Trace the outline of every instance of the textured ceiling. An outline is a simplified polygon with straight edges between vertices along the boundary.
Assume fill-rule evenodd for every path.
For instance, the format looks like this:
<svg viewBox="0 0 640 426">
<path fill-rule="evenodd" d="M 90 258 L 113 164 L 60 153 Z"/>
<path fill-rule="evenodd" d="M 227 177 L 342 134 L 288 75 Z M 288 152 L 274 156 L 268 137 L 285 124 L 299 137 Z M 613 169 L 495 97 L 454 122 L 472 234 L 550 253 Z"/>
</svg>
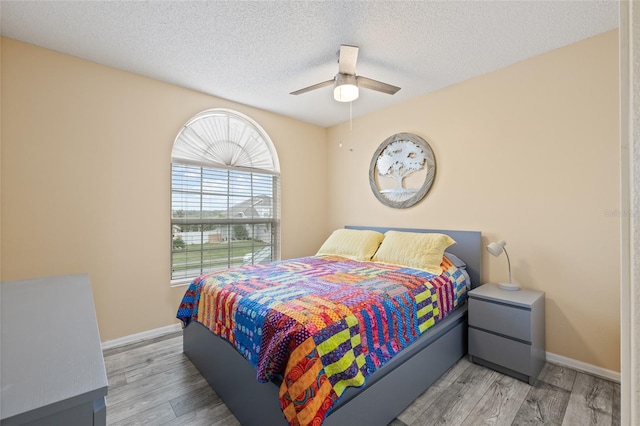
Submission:
<svg viewBox="0 0 640 426">
<path fill-rule="evenodd" d="M 402 87 L 394 96 L 362 89 L 360 98 L 352 103 L 354 117 L 451 85 L 542 53 L 618 27 L 618 3 L 614 1 L 353 1 L 334 2 L 142 1 L 3 1 L 0 5 L 2 35 L 120 69 L 271 111 L 325 127 L 347 121 L 350 106 L 333 101 L 331 86 L 297 96 L 288 95 L 291 91 L 333 78 L 337 70 L 337 53 L 341 43 L 360 46 L 356 74 Z"/>
</svg>

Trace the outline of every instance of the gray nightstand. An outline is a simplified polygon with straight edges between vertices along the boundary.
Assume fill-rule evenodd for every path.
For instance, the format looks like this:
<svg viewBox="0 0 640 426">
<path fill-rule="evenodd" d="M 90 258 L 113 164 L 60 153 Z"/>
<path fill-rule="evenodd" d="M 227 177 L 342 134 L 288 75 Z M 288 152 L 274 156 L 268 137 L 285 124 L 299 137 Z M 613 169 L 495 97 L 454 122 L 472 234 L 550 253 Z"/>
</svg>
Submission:
<svg viewBox="0 0 640 426">
<path fill-rule="evenodd" d="M 469 353 L 471 361 L 527 382 L 532 385 L 546 362 L 545 348 L 545 300 L 543 292 L 531 290 L 510 291 L 502 290 L 495 284 L 486 284 L 469 292 Z"/>
</svg>

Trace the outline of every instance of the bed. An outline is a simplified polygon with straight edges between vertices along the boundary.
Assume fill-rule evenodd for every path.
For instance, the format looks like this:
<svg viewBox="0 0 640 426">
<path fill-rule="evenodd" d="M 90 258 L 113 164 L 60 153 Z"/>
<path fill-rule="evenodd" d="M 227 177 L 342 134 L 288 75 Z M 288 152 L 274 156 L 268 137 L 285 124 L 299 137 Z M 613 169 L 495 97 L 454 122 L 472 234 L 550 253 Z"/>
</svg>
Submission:
<svg viewBox="0 0 640 426">
<path fill-rule="evenodd" d="M 390 358 L 382 363 L 357 387 L 358 383 L 349 387 L 345 386 L 339 398 L 327 408 L 324 425 L 352 425 L 356 424 L 385 425 L 391 421 L 418 396 L 467 353 L 467 303 L 462 303 Z M 186 321 L 183 333 L 183 344 L 184 352 L 240 422 L 244 425 L 287 425 L 281 406 L 283 395 L 281 391 L 282 380 L 289 380 L 281 374 L 266 375 L 270 382 L 262 383 L 256 380 L 256 367 L 262 372 L 270 370 L 254 360 L 250 362 L 244 357 L 225 339 L 215 334 L 200 321 Z M 383 233 L 390 230 L 419 233 L 441 233 L 451 237 L 457 242 L 445 251 L 464 260 L 472 288 L 480 284 L 481 268 L 481 232 L 347 226 L 351 230 L 373 230 Z M 316 417 L 311 423 L 320 423 Z"/>
</svg>

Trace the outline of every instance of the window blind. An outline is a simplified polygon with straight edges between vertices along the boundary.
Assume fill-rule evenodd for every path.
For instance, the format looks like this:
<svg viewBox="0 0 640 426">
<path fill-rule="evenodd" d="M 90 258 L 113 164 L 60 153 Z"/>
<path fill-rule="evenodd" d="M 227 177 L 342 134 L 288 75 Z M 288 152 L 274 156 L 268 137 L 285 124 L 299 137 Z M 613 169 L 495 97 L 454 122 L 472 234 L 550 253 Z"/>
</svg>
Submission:
<svg viewBox="0 0 640 426">
<path fill-rule="evenodd" d="M 208 271 L 247 264 L 268 262 L 275 259 L 279 223 L 277 207 L 278 203 L 278 179 L 276 175 L 253 172 L 209 168 L 177 163 L 172 163 L 171 221 L 172 241 L 172 280 L 179 280 L 197 276 Z"/>
</svg>

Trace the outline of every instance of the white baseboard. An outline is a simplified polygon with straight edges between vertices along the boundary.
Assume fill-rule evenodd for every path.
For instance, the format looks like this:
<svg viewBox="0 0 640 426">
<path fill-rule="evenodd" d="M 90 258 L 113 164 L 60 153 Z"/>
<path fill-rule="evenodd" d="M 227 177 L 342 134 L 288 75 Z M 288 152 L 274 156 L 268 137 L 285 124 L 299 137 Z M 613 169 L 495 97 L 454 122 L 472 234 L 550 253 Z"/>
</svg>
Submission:
<svg viewBox="0 0 640 426">
<path fill-rule="evenodd" d="M 146 331 L 103 342 L 101 345 L 103 350 L 109 349 L 130 344 L 152 339 L 176 332 L 181 330 L 181 323 L 176 323 L 171 325 Z"/>
<path fill-rule="evenodd" d="M 548 352 L 546 352 L 546 360 L 551 363 L 567 367 L 609 380 L 620 383 L 621 377 L 619 372 L 606 369 L 559 355 Z"/>
</svg>

